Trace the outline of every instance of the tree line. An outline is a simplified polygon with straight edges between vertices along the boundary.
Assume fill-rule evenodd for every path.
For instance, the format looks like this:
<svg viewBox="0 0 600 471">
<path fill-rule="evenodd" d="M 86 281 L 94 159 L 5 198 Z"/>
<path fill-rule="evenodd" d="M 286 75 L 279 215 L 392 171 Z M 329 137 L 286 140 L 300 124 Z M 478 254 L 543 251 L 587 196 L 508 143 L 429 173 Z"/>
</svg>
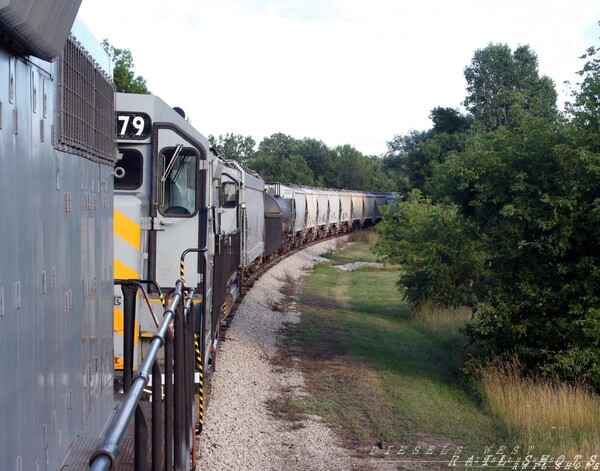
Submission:
<svg viewBox="0 0 600 471">
<path fill-rule="evenodd" d="M 585 383 L 600 391 L 600 51 L 591 46 L 582 58 L 585 62 L 563 111 L 557 110 L 557 96 L 552 79 L 539 75 L 537 56 L 528 46 L 520 46 L 513 51 L 505 44 L 492 44 L 475 52 L 464 73 L 467 84 L 466 114 L 439 108 L 432 111 L 433 128 L 425 132 L 414 131 L 388 142 L 389 154 L 403 178 L 407 197 L 384 215 L 376 252 L 404 267 L 398 283 L 406 299 L 418 308 L 428 302 L 443 306 L 470 306 L 474 314 L 466 333 L 478 348 L 474 363 L 517 358 L 527 373 Z"/>
<path fill-rule="evenodd" d="M 376 156 L 366 156 L 350 145 L 346 145 L 330 148 L 322 141 L 312 138 L 298 139 L 283 133 L 276 133 L 263 139 L 258 145 L 252 137 L 232 133 L 216 136 L 209 135 L 210 144 L 225 158 L 237 161 L 256 171 L 265 181 L 298 184 L 320 187 L 369 191 L 383 191 L 394 192 L 400 189 L 398 172 L 394 168 L 387 166 L 385 161 Z"/>
</svg>

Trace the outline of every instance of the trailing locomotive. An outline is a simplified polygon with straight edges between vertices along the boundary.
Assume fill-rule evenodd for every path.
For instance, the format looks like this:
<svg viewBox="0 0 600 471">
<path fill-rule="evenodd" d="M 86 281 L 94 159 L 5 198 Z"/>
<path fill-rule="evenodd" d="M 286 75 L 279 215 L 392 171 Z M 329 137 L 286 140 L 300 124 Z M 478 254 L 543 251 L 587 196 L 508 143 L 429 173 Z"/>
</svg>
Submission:
<svg viewBox="0 0 600 471">
<path fill-rule="evenodd" d="M 143 363 L 154 339 L 158 323 L 155 312 L 162 309 L 163 295 L 174 291 L 174 280 L 198 293 L 193 299 L 192 320 L 196 344 L 195 381 L 198 385 L 199 405 L 197 420 L 201 428 L 203 421 L 204 386 L 215 369 L 221 322 L 230 312 L 243 287 L 244 278 L 256 271 L 263 263 L 294 248 L 317 239 L 372 225 L 379 219 L 379 206 L 387 203 L 387 195 L 312 188 L 300 186 L 264 183 L 260 176 L 236 162 L 225 160 L 211 148 L 207 139 L 191 126 L 181 109 L 173 109 L 156 96 L 117 93 L 116 103 L 118 158 L 115 169 L 115 277 L 118 284 L 134 283 L 137 289 L 140 280 L 152 280 L 160 289 L 149 283 L 147 292 L 140 286 L 143 296 L 128 296 L 115 287 L 115 370 L 122 370 L 127 385 L 134 370 Z"/>
<path fill-rule="evenodd" d="M 239 269 L 254 265 L 264 250 L 262 223 L 264 182 L 257 176 L 226 162 L 213 153 L 206 138 L 191 126 L 187 120 L 156 96 L 118 93 L 117 98 L 118 159 L 115 174 L 115 278 L 153 280 L 167 292 L 178 278 L 200 291 L 204 285 L 206 293 L 199 301 L 206 314 L 202 328 L 203 362 L 208 376 L 211 371 L 211 353 L 215 354 L 220 312 L 231 307 L 240 290 Z M 134 362 L 125 368 L 137 367 L 143 359 L 145 350 L 157 327 L 151 314 L 153 304 L 160 307 L 161 297 L 158 291 L 150 289 L 148 296 L 150 303 L 141 298 L 137 299 L 137 322 L 134 329 Z M 124 333 L 120 294 L 115 291 L 115 367 L 120 370 L 124 366 L 124 352 L 120 350 Z M 196 252 L 180 261 L 181 256 L 188 248 L 207 247 L 200 257 Z"/>
</svg>

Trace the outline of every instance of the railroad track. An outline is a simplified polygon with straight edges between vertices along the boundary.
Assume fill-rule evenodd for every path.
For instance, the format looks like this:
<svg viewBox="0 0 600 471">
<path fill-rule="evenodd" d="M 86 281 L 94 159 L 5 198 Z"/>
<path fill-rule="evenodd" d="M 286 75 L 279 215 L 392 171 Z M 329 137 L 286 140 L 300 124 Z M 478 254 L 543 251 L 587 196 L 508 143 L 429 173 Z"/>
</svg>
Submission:
<svg viewBox="0 0 600 471">
<path fill-rule="evenodd" d="M 329 235 L 325 237 L 318 238 L 301 245 L 296 246 L 286 251 L 281 253 L 260 265 L 256 271 L 243 277 L 242 289 L 240 294 L 232 307 L 229 315 L 221 320 L 219 332 L 219 343 L 224 343 L 226 339 L 226 333 L 229 326 L 232 321 L 239 306 L 247 293 L 252 287 L 256 281 L 272 267 L 294 254 L 300 251 L 319 243 L 340 238 L 348 235 L 348 233 L 341 233 L 333 235 Z"/>
</svg>

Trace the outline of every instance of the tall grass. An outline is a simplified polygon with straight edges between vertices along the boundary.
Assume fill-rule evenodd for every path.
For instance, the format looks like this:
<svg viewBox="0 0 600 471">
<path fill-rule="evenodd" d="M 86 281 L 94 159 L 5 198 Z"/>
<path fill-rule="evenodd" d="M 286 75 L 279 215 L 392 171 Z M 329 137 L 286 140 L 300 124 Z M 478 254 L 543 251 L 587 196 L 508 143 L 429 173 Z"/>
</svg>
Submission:
<svg viewBox="0 0 600 471">
<path fill-rule="evenodd" d="M 440 307 L 430 303 L 426 303 L 418 309 L 411 311 L 409 319 L 412 324 L 420 330 L 441 340 L 448 341 L 454 341 L 458 337 L 464 336 L 461 331 L 472 317 L 472 313 L 470 309 L 465 307 L 449 308 Z"/>
<path fill-rule="evenodd" d="M 360 230 L 351 232 L 348 238 L 349 242 L 358 242 L 364 244 L 373 244 L 378 238 L 378 234 L 372 230 L 368 230 L 362 229 L 364 230 Z"/>
<path fill-rule="evenodd" d="M 486 408 L 500 420 L 506 427 L 512 442 L 533 446 L 539 452 L 551 454 L 560 454 L 570 457 L 580 455 L 587 457 L 597 454 L 600 449 L 600 397 L 584 387 L 545 379 L 539 379 L 523 376 L 521 366 L 514 360 L 510 362 L 495 362 L 479 370 L 479 377 Z M 444 345 L 455 345 L 461 341 L 462 334 L 461 330 L 471 317 L 471 311 L 465 308 L 446 309 L 427 304 L 412 312 L 409 317 L 411 324 Z"/>
<path fill-rule="evenodd" d="M 480 371 L 485 401 L 490 410 L 506 424 L 513 439 L 535 446 L 536 450 L 548 453 L 557 453 L 572 457 L 576 455 L 591 456 L 600 450 L 600 398 L 585 388 L 553 381 L 522 377 L 519 364 L 515 361 L 502 363 L 497 363 Z"/>
</svg>

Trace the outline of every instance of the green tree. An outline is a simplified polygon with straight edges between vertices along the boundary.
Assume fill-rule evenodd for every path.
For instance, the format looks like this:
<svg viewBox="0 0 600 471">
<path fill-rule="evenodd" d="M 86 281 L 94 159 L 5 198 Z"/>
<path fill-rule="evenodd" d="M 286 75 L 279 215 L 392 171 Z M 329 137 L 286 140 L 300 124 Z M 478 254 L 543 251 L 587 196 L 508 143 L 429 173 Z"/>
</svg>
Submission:
<svg viewBox="0 0 600 471">
<path fill-rule="evenodd" d="M 423 190 L 428 171 L 428 163 L 426 158 L 422 151 L 421 145 L 433 136 L 431 131 L 426 132 L 420 131 L 412 130 L 408 133 L 403 135 L 396 135 L 392 140 L 387 143 L 388 151 L 385 156 L 387 160 L 387 167 L 392 162 L 398 174 L 398 180 L 401 186 L 399 190 L 403 193 L 407 193 L 412 189 L 418 189 Z"/>
<path fill-rule="evenodd" d="M 532 372 L 547 374 L 571 381 L 584 381 L 600 390 L 600 189 L 600 153 L 597 122 L 600 99 L 600 65 L 594 48 L 588 51 L 588 62 L 582 72 L 581 90 L 574 93 L 569 110 L 570 123 L 561 120 L 555 110 L 553 89 L 549 80 L 538 79 L 535 55 L 527 48 L 519 48 L 513 55 L 506 46 L 491 46 L 484 52 L 478 50 L 472 63 L 468 104 L 475 120 L 459 146 L 446 142 L 452 134 L 435 132 L 406 153 L 407 160 L 421 154 L 431 159 L 431 174 L 422 173 L 432 200 L 412 200 L 410 208 L 399 204 L 398 213 L 385 214 L 382 229 L 388 231 L 379 248 L 408 266 L 401 283 L 408 287 L 412 302 L 418 304 L 427 296 L 438 302 L 456 298 L 440 296 L 436 288 L 448 293 L 448 286 L 464 287 L 465 300 L 475 299 L 474 319 L 467 332 L 479 346 L 482 358 L 516 355 Z M 456 247 L 456 241 L 462 243 L 459 256 L 437 256 Z M 462 274 L 449 284 L 440 273 Z M 448 130 L 448 115 L 442 113 L 443 130 Z M 447 221 L 442 230 L 436 230 L 435 220 Z M 435 159 L 436 147 L 440 148 L 440 159 Z"/>
<path fill-rule="evenodd" d="M 600 128 L 600 48 L 591 46 L 581 58 L 587 60 L 583 67 L 578 73 L 582 80 L 578 84 L 579 88 L 572 92 L 572 100 L 566 104 L 566 110 L 573 123 L 578 134 L 583 137 L 585 144 L 595 150 L 600 150 L 600 134 L 598 131 Z"/>
<path fill-rule="evenodd" d="M 556 119 L 556 93 L 552 80 L 545 76 L 539 77 L 537 55 L 527 46 L 520 46 L 513 52 L 506 44 L 490 44 L 485 48 L 476 51 L 470 65 L 465 68 L 464 75 L 467 82 L 467 95 L 464 104 L 481 126 L 487 130 L 493 130 L 501 126 L 515 126 L 520 116 L 524 113 L 548 119 Z"/>
<path fill-rule="evenodd" d="M 408 192 L 410 187 L 408 177 L 404 169 L 404 161 L 402 156 L 392 153 L 388 153 L 382 157 L 380 165 L 382 172 L 386 175 L 391 186 L 388 191 L 404 194 Z"/>
<path fill-rule="evenodd" d="M 113 74 L 113 78 L 117 92 L 133 93 L 138 94 L 151 94 L 146 85 L 146 80 L 140 76 L 136 77 L 133 71 L 134 66 L 132 54 L 129 49 L 120 49 L 113 46 L 104 38 L 102 45 L 105 50 L 112 60 L 114 65 Z"/>
<path fill-rule="evenodd" d="M 457 109 L 453 108 L 436 107 L 431 111 L 429 116 L 434 125 L 432 130 L 434 134 L 444 133 L 449 134 L 454 134 L 467 131 L 470 127 L 473 120 L 472 116 L 461 114 Z"/>
<path fill-rule="evenodd" d="M 282 159 L 289 158 L 293 153 L 297 140 L 291 136 L 281 133 L 276 133 L 268 137 L 265 137 L 259 144 L 258 151 L 260 154 Z"/>
<path fill-rule="evenodd" d="M 309 138 L 299 140 L 282 133 L 276 133 L 263 139 L 258 146 L 258 150 L 248 161 L 248 166 L 256 171 L 267 180 L 288 183 L 331 188 L 341 188 L 371 191 L 395 191 L 397 186 L 391 170 L 383 165 L 383 160 L 376 156 L 367 157 L 350 145 L 339 146 L 334 149 L 330 148 L 321 141 Z"/>
<path fill-rule="evenodd" d="M 315 186 L 331 188 L 337 188 L 339 185 L 339 180 L 337 160 L 337 155 L 335 151 L 331 149 L 323 142 L 312 138 L 305 138 L 300 141 L 296 141 L 294 148 L 295 153 L 304 158 L 311 170 L 313 175 L 313 181 Z"/>
<path fill-rule="evenodd" d="M 256 171 L 267 181 L 294 184 L 313 185 L 313 177 L 312 172 L 305 159 L 296 152 L 298 141 L 291 136 L 280 133 L 276 133 L 268 137 L 265 137 L 260 143 L 257 151 L 247 164 L 251 168 Z"/>
<path fill-rule="evenodd" d="M 255 150 L 256 142 L 252 137 L 239 135 L 239 134 L 228 133 L 224 135 L 220 135 L 216 138 L 210 134 L 208 139 L 212 147 L 224 158 L 230 160 L 234 160 L 241 163 L 246 163 L 254 156 L 256 152 Z"/>
<path fill-rule="evenodd" d="M 338 146 L 335 150 L 339 164 L 338 170 L 340 187 L 346 189 L 362 190 L 368 188 L 369 180 L 367 158 L 363 156 L 360 152 L 350 145 Z"/>
<path fill-rule="evenodd" d="M 312 185 L 312 173 L 305 160 L 300 156 L 294 155 L 284 159 L 263 154 L 259 152 L 248 162 L 248 167 L 258 172 L 265 181 L 270 182 L 277 182 L 287 184 L 291 184 Z"/>
<path fill-rule="evenodd" d="M 396 180 L 393 173 L 387 170 L 384 166 L 383 159 L 377 156 L 368 156 L 366 159 L 366 169 L 368 177 L 367 186 L 362 189 L 366 191 L 381 192 L 397 192 L 398 190 Z"/>
<path fill-rule="evenodd" d="M 458 158 L 449 161 L 447 171 L 453 175 L 449 181 L 458 186 L 484 244 L 488 271 L 484 284 L 476 322 L 469 329 L 470 336 L 479 343 L 489 355 L 517 355 L 523 364 L 534 370 L 556 374 L 568 380 L 584 380 L 600 389 L 600 352 L 596 335 L 600 330 L 600 253 L 598 249 L 600 204 L 600 155 L 588 151 L 570 140 L 564 131 L 556 132 L 556 124 L 534 119 L 532 123 L 518 132 L 497 131 L 478 137 L 464 154 L 462 163 L 458 164 Z"/>
<path fill-rule="evenodd" d="M 463 150 L 465 142 L 466 134 L 472 124 L 472 117 L 460 114 L 456 109 L 438 107 L 431 110 L 430 117 L 434 124 L 433 128 L 426 132 L 412 131 L 405 135 L 396 135 L 392 141 L 387 142 L 388 148 L 387 158 L 394 158 L 397 171 L 404 175 L 404 179 L 400 180 L 405 187 L 399 191 L 407 192 L 413 189 L 418 189 L 425 193 L 429 193 L 428 182 L 432 175 L 434 166 L 443 161 L 450 152 Z"/>
<path fill-rule="evenodd" d="M 462 217 L 455 206 L 447 206 L 432 204 L 431 200 L 422 196 L 419 190 L 414 190 L 408 196 L 406 201 L 399 202 L 395 209 L 383 208 L 384 218 L 377 227 L 380 237 L 374 247 L 375 252 L 391 262 L 402 264 L 402 272 L 398 284 L 403 290 L 403 297 L 417 307 L 429 302 L 448 307 L 474 302 L 478 278 L 482 275 L 484 257 L 475 240 L 473 227 Z"/>
</svg>

